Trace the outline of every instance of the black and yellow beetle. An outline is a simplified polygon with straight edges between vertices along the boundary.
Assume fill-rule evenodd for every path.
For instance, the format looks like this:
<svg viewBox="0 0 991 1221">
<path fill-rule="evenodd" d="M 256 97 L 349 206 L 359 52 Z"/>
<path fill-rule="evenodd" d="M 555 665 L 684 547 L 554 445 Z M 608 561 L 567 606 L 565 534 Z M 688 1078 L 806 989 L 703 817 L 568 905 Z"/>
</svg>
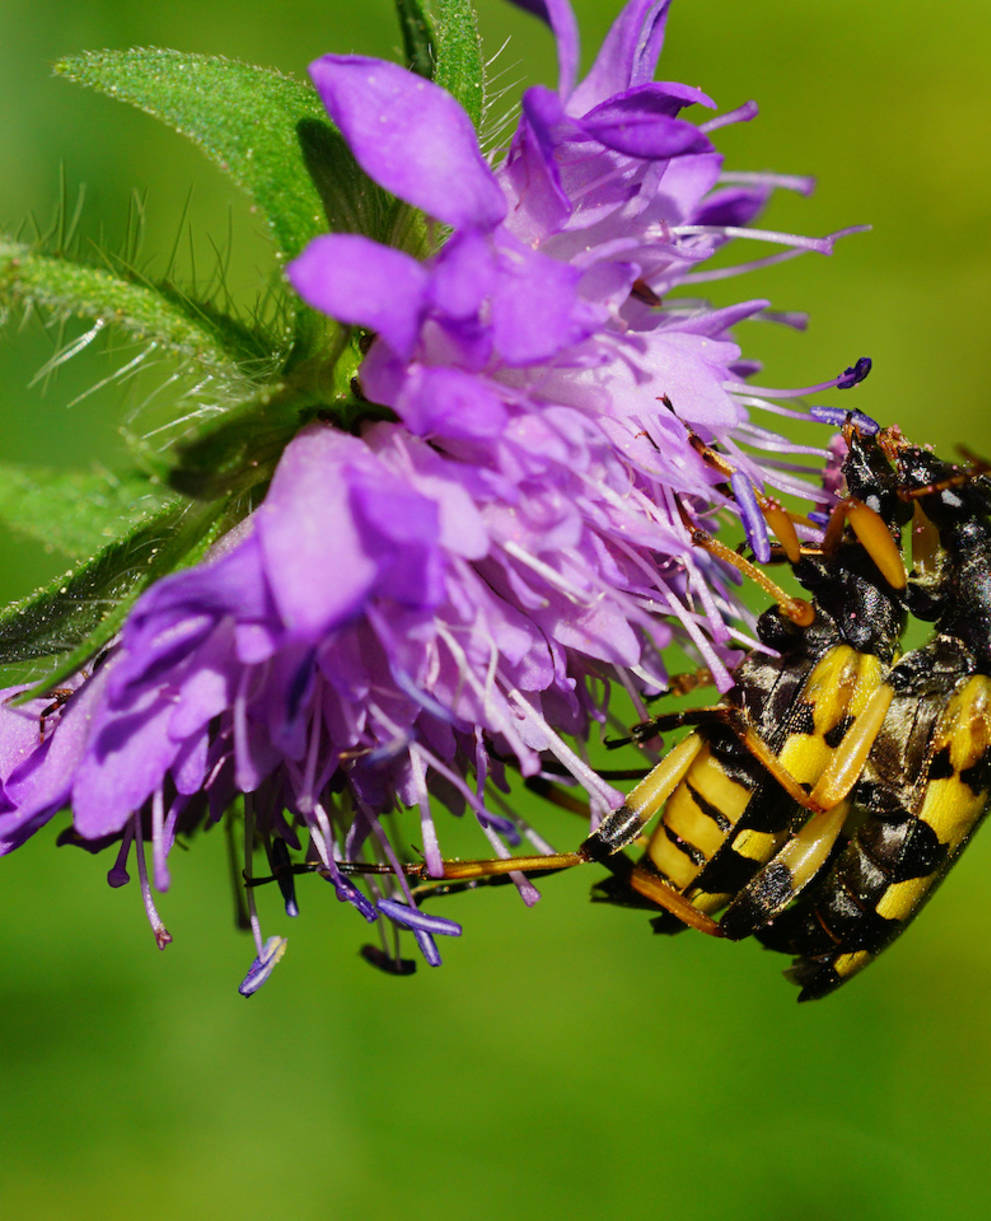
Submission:
<svg viewBox="0 0 991 1221">
<path fill-rule="evenodd" d="M 677 745 L 582 846 L 582 851 L 609 865 L 614 875 L 595 888 L 599 900 L 634 904 L 641 895 L 669 910 L 654 923 L 658 931 L 674 931 L 688 923 L 725 937 L 747 935 L 733 928 L 749 920 L 748 933 L 768 923 L 818 877 L 847 825 L 850 793 L 866 763 L 893 696 L 884 680 L 896 657 L 905 624 L 906 578 L 897 543 L 913 508 L 898 495 L 898 483 L 885 454 L 872 437 L 851 430 L 844 472 L 848 493 L 836 511 L 821 548 L 794 556 L 794 572 L 815 601 L 812 622 L 798 624 L 772 607 L 758 620 L 758 638 L 776 654 L 752 652 L 735 672 L 736 684 L 715 707 L 659 717 L 636 730 L 639 739 L 689 723 L 699 728 Z M 608 856 L 629 842 L 656 811 L 662 812 L 641 863 L 624 869 Z M 726 909 L 718 928 L 687 918 L 666 892 L 671 887 L 696 910 L 708 915 Z M 858 538 L 847 540 L 841 534 L 844 518 L 855 522 Z"/>
<path fill-rule="evenodd" d="M 905 595 L 916 616 L 936 620 L 932 639 L 900 658 L 885 680 L 893 700 L 851 796 L 851 828 L 844 846 L 816 883 L 778 920 L 745 919 L 723 931 L 741 936 L 753 931 L 766 946 L 797 956 L 790 975 L 803 988 L 799 999 L 814 999 L 827 994 L 871 962 L 905 928 L 944 877 L 986 813 L 991 795 L 991 492 L 982 473 L 963 471 L 895 438 L 889 441 L 903 500 L 916 506 L 915 569 Z"/>
</svg>

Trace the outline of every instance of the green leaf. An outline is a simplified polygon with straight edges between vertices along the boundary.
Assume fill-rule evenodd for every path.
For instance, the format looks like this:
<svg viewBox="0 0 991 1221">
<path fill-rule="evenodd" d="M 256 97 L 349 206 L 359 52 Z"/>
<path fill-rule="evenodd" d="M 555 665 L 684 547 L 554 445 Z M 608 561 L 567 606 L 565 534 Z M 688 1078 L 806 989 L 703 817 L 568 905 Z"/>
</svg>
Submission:
<svg viewBox="0 0 991 1221">
<path fill-rule="evenodd" d="M 474 6 L 467 0 L 395 0 L 403 37 L 407 63 L 412 70 L 434 81 L 453 95 L 468 113 L 477 129 L 480 125 L 484 103 L 484 65 Z"/>
<path fill-rule="evenodd" d="M 325 113 L 313 88 L 276 71 L 222 58 L 153 48 L 138 48 L 129 50 L 89 52 L 59 61 L 54 70 L 68 79 L 96 89 L 159 118 L 190 139 L 253 198 L 269 228 L 282 261 L 293 257 L 324 228 L 321 202 L 303 167 L 296 129 L 300 119 L 324 120 Z"/>
<path fill-rule="evenodd" d="M 263 352 L 260 341 L 236 322 L 191 300 L 169 286 L 160 289 L 101 268 L 35 252 L 28 246 L 0 236 L 0 306 L 38 306 L 63 315 L 74 314 L 93 320 L 99 327 L 112 327 L 196 364 L 202 371 L 229 377 L 238 375 L 238 361 L 257 362 Z"/>
<path fill-rule="evenodd" d="M 179 442 L 170 456 L 174 464 L 165 475 L 170 486 L 185 495 L 201 500 L 209 500 L 232 493 L 240 493 L 269 480 L 282 451 L 299 429 L 316 416 L 323 406 L 321 399 L 301 396 L 296 390 L 283 387 L 241 404 L 199 427 L 188 439 Z"/>
<path fill-rule="evenodd" d="M 69 472 L 0 463 L 0 519 L 13 530 L 41 542 L 48 551 L 57 551 L 74 560 L 90 556 L 115 538 L 159 509 L 165 499 L 175 499 L 161 489 L 156 490 L 145 475 L 134 473 L 116 477 L 106 472 Z"/>
<path fill-rule="evenodd" d="M 407 225 L 414 210 L 384 191 L 360 169 L 347 143 L 336 129 L 326 121 L 303 119 L 296 128 L 304 163 L 321 198 L 330 231 L 364 234 L 386 243 L 392 243 L 395 235 L 402 225 Z"/>
<path fill-rule="evenodd" d="M 180 563 L 198 560 L 210 542 L 210 526 L 220 516 L 221 504 L 196 505 L 176 498 L 150 514 L 94 557 L 80 563 L 33 594 L 0 612 L 0 664 L 11 664 L 44 657 L 58 658 L 57 666 L 26 699 L 53 686 L 80 667 L 115 635 L 138 595 L 154 581 L 174 570 Z"/>
</svg>

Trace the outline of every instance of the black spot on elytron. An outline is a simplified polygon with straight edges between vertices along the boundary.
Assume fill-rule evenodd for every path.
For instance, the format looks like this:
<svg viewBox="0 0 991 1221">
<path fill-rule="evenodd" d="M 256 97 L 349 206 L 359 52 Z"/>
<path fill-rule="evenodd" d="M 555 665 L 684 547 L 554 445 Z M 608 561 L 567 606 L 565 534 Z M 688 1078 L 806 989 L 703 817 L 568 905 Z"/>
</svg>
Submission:
<svg viewBox="0 0 991 1221">
<path fill-rule="evenodd" d="M 853 723 L 854 717 L 845 714 L 838 723 L 823 735 L 825 743 L 832 749 L 836 749 L 841 743 L 847 731 Z"/>
<path fill-rule="evenodd" d="M 954 775 L 954 770 L 951 760 L 949 746 L 945 746 L 934 754 L 930 763 L 927 775 L 930 781 L 946 779 Z"/>
<path fill-rule="evenodd" d="M 737 896 L 727 909 L 720 922 L 721 931 L 730 939 L 739 940 L 752 934 L 754 930 L 767 923 L 771 912 L 776 908 L 786 904 L 794 889 L 794 880 L 790 869 L 782 862 L 772 862 L 759 872 L 749 887 Z"/>
<path fill-rule="evenodd" d="M 867 819 L 857 832 L 856 847 L 865 854 L 871 863 L 886 874 L 891 884 L 929 875 L 941 865 L 946 857 L 947 849 L 939 840 L 932 828 L 921 819 L 908 816 L 901 823 L 890 823 L 874 818 Z"/>
<path fill-rule="evenodd" d="M 985 750 L 977 761 L 972 766 L 961 771 L 960 778 L 971 790 L 976 795 L 987 792 L 991 785 L 991 750 Z"/>
</svg>

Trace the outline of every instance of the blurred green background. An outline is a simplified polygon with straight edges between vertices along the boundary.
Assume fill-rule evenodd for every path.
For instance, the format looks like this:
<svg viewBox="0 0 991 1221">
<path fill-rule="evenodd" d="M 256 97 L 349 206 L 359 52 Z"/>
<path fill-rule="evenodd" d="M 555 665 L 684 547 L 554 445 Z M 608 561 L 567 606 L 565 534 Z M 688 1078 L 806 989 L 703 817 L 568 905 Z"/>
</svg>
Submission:
<svg viewBox="0 0 991 1221">
<path fill-rule="evenodd" d="M 546 901 L 529 913 L 505 890 L 452 899 L 445 912 L 467 924 L 465 938 L 444 945 L 446 967 L 397 981 L 372 972 L 356 956 L 365 931 L 318 883 L 302 888 L 303 918 L 291 928 L 267 894 L 266 929 L 292 934 L 289 953 L 268 986 L 247 1004 L 234 991 L 253 951 L 231 927 L 223 842 L 216 835 L 173 857 L 174 889 L 160 903 L 176 944 L 157 954 L 134 885 L 114 893 L 102 881 L 106 863 L 53 845 L 44 833 L 1 865 L 0 914 L 7 935 L 0 965 L 0 1212 L 37 1218 L 300 1218 L 642 1216 L 709 1218 L 973 1218 L 991 1203 L 985 1156 L 991 1117 L 991 915 L 986 897 L 991 837 L 984 833 L 912 931 L 875 967 L 826 1002 L 799 1008 L 774 956 L 697 937 L 653 938 L 642 915 L 587 904 L 588 877 L 549 879 Z M 704 86 L 725 109 L 756 96 L 762 118 L 720 133 L 729 168 L 816 172 L 821 186 L 813 200 L 781 197 L 768 224 L 817 234 L 869 220 L 875 232 L 846 240 L 831 260 L 809 256 L 729 287 L 813 313 L 807 336 L 755 324 L 740 334 L 746 351 L 766 358 L 768 385 L 806 384 L 833 374 L 864 352 L 877 362 L 855 405 L 947 451 L 957 440 L 991 454 L 985 387 L 991 250 L 991 10 L 985 0 L 922 0 L 826 0 L 784 8 L 773 0 L 677 0 L 660 76 Z M 0 220 L 10 228 L 31 212 L 47 221 L 58 198 L 61 161 L 71 197 L 86 183 L 85 233 L 119 246 L 132 188 L 148 192 L 146 252 L 166 254 L 191 185 L 193 225 L 223 243 L 234 233 L 230 285 L 245 302 L 271 267 L 251 213 L 192 148 L 147 118 L 50 77 L 51 61 L 75 50 L 146 44 L 225 54 L 299 73 L 320 52 L 354 49 L 388 56 L 395 42 L 390 4 L 177 0 L 162 6 L 5 0 L 0 21 Z M 0 446 L 3 457 L 82 466 L 119 455 L 120 390 L 65 405 L 108 371 L 107 357 L 87 353 L 46 389 L 27 385 L 51 353 L 51 340 L 35 325 L 0 336 Z M 494 0 L 482 3 L 484 31 L 509 83 L 552 78 L 551 42 L 536 23 Z M 0 538 L 0 582 L 7 597 L 25 593 L 56 561 Z M 586 49 L 594 47 L 618 6 L 578 0 Z M 565 821 L 550 831 L 564 846 L 577 834 Z"/>
</svg>

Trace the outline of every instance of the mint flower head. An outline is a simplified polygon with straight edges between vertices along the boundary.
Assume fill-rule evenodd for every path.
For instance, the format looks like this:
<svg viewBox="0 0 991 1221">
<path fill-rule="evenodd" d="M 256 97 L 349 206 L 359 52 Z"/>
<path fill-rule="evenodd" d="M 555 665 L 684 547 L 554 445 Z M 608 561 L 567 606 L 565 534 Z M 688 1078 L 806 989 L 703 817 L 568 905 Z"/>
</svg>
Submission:
<svg viewBox="0 0 991 1221">
<path fill-rule="evenodd" d="M 310 307 L 363 336 L 348 427 L 320 411 L 284 446 L 263 500 L 196 565 L 160 579 L 139 598 L 113 641 L 58 697 L 0 704 L 0 842 L 10 852 L 67 805 L 74 821 L 64 837 L 93 850 L 117 845 L 110 883 L 122 884 L 132 851 L 158 945 L 170 941 L 152 897 L 169 886 L 168 854 L 178 838 L 223 820 L 243 820 L 246 872 L 257 844 L 265 847 L 291 916 L 298 910 L 292 872 L 312 866 L 363 919 L 411 929 L 428 963 L 440 962 L 434 936 L 460 932 L 454 922 L 419 911 L 403 870 L 409 852 L 390 838 L 385 817 L 399 807 L 417 810 L 426 874 L 442 874 L 441 808 L 472 816 L 483 835 L 481 852 L 504 856 L 525 834 L 538 852 L 550 848 L 502 802 L 507 766 L 533 776 L 551 759 L 587 791 L 593 822 L 622 800 L 585 762 L 583 746 L 617 684 L 637 700 L 667 684 L 661 649 L 677 638 L 728 688 L 747 624 L 722 567 L 692 545 L 688 522 L 721 506 L 740 514 L 756 553 L 767 550 L 751 489 L 828 501 L 796 474 L 795 452 L 826 458 L 815 446 L 791 446 L 750 413 L 796 414 L 773 400 L 856 381 L 864 366 L 802 392 L 756 389 L 731 328 L 769 307 L 761 298 L 718 309 L 673 292 L 808 250 L 829 254 L 834 238 L 811 239 L 748 227 L 776 186 L 808 191 L 809 180 L 726 173 L 711 137 L 721 125 L 753 117 L 753 105 L 696 124 L 681 112 L 715 104 L 696 88 L 653 81 L 668 3 L 631 0 L 618 17 L 586 79 L 576 83 L 577 33 L 567 0 L 523 5 L 549 20 L 558 42 L 559 88 L 530 88 L 506 154 L 487 159 L 468 113 L 435 82 L 390 62 L 327 54 L 310 67 L 318 94 L 364 175 L 422 219 L 389 244 L 357 231 L 319 235 L 286 268 L 290 284 Z M 712 271 L 702 264 L 740 235 L 780 246 L 769 258 Z M 251 890 L 247 892 L 258 955 L 241 989 L 252 993 L 285 951 L 281 937 L 263 941 Z M 732 499 L 695 442 L 717 443 L 735 469 Z M 345 861 L 386 868 L 363 887 Z"/>
</svg>

